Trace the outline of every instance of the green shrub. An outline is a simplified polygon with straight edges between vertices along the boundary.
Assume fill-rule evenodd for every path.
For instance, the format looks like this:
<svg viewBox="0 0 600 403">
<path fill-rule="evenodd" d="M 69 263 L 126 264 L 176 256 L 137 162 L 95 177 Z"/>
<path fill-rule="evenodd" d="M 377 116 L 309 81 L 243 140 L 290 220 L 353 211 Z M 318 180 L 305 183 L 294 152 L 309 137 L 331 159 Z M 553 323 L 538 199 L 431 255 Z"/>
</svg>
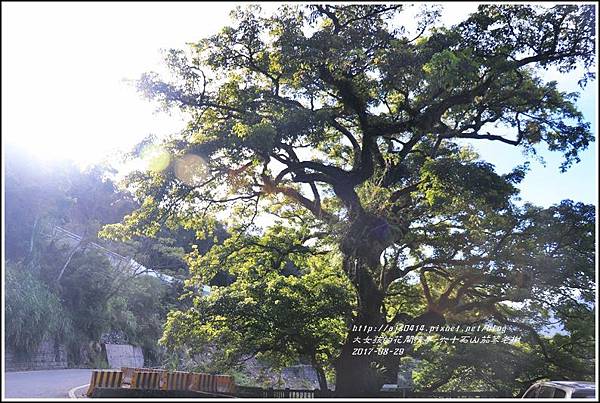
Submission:
<svg viewBox="0 0 600 403">
<path fill-rule="evenodd" d="M 7 262 L 5 273 L 5 310 L 6 318 L 5 335 L 7 345 L 13 347 L 17 352 L 24 353 L 34 352 L 40 342 L 46 338 L 58 338 L 62 340 L 69 340 L 72 336 L 72 327 L 70 317 L 66 313 L 58 297 L 42 282 L 32 273 L 19 263 Z"/>
</svg>

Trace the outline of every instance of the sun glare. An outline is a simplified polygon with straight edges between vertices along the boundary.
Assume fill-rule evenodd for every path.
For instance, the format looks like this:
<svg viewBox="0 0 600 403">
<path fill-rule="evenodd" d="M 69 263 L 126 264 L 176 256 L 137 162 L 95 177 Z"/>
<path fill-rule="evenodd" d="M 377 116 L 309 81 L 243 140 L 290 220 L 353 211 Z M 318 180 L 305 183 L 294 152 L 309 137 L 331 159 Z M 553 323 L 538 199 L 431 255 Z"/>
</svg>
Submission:
<svg viewBox="0 0 600 403">
<path fill-rule="evenodd" d="M 183 122 L 175 116 L 155 113 L 156 106 L 141 98 L 134 88 L 122 80 L 139 78 L 142 73 L 153 70 L 160 71 L 163 67 L 161 49 L 178 48 L 215 32 L 228 21 L 228 14 L 233 4 L 189 4 L 173 3 L 168 7 L 149 3 L 142 6 L 131 3 L 114 5 L 98 3 L 80 4 L 2 3 L 3 14 L 10 14 L 12 18 L 2 18 L 2 55 L 3 141 L 16 145 L 41 159 L 69 159 L 83 166 L 105 161 L 116 162 L 121 152 L 126 152 L 150 133 L 165 135 L 180 130 Z"/>
</svg>

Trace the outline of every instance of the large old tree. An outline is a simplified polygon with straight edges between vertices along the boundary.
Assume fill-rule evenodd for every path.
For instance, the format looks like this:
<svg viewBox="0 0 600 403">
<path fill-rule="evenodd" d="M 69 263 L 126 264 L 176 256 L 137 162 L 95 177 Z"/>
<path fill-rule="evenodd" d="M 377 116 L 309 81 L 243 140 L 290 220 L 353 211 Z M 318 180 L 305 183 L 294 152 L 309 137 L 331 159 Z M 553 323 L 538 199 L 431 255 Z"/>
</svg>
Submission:
<svg viewBox="0 0 600 403">
<path fill-rule="evenodd" d="M 335 359 L 336 389 L 339 395 L 360 396 L 376 390 L 386 377 L 394 379 L 400 356 L 352 355 L 357 325 L 462 323 L 491 320 L 535 333 L 535 326 L 519 320 L 506 302 L 550 304 L 563 292 L 573 305 L 585 305 L 593 279 L 593 208 L 566 202 L 553 211 L 515 205 L 516 185 L 523 177 L 526 167 L 517 167 L 513 173 L 501 176 L 456 141 L 485 141 L 509 144 L 532 155 L 539 146 L 564 154 L 563 170 L 578 160 L 579 153 L 594 139 L 575 103 L 576 95 L 558 91 L 556 83 L 540 79 L 540 70 L 550 68 L 567 73 L 579 66 L 588 73 L 595 63 L 595 7 L 564 5 L 548 8 L 519 5 L 486 5 L 452 28 L 433 28 L 436 10 L 425 10 L 414 19 L 399 5 L 316 5 L 281 8 L 271 17 L 262 17 L 257 7 L 235 11 L 233 25 L 183 51 L 173 50 L 166 55 L 172 78 L 163 80 L 156 74 L 143 75 L 138 89 L 170 108 L 178 108 L 190 118 L 182 133 L 164 142 L 163 168 L 134 174 L 129 177 L 144 205 L 121 225 L 106 229 L 109 234 L 153 234 L 164 222 L 209 233 L 217 218 L 228 214 L 228 231 L 236 238 L 259 231 L 252 223 L 268 208 L 284 225 L 305 231 L 304 247 L 320 253 L 339 253 L 342 271 L 353 286 L 353 311 L 347 318 L 347 333 Z M 198 281 L 206 281 L 210 267 L 194 266 Z M 275 271 L 290 251 L 279 250 L 281 256 L 271 262 Z M 556 361 L 544 344 L 540 345 L 546 359 Z M 227 266 L 227 255 L 211 264 Z M 585 72 L 581 84 L 595 77 Z"/>
</svg>

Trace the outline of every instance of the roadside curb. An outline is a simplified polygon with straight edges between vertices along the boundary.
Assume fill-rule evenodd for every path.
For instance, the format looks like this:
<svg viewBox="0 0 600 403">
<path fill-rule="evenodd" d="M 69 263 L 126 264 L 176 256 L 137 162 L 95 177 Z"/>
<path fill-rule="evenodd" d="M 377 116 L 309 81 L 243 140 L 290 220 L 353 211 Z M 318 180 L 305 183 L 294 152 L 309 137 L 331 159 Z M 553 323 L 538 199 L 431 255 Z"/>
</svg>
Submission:
<svg viewBox="0 0 600 403">
<path fill-rule="evenodd" d="M 90 384 L 85 384 L 73 388 L 68 391 L 68 397 L 74 399 L 78 398 L 77 397 L 75 393 L 78 389 L 89 387 Z"/>
</svg>

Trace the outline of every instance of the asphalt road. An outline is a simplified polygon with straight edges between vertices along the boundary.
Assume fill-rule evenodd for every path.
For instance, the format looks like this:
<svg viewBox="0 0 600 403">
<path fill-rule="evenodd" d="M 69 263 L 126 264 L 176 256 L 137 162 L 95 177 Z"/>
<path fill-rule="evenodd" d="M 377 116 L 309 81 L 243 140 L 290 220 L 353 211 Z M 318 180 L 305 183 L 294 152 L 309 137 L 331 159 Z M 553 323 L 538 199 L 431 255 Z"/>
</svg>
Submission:
<svg viewBox="0 0 600 403">
<path fill-rule="evenodd" d="M 67 398 L 69 390 L 75 387 L 89 383 L 91 376 L 91 369 L 65 369 L 63 370 L 48 370 L 21 372 L 5 372 L 4 395 L 7 398 Z"/>
</svg>

